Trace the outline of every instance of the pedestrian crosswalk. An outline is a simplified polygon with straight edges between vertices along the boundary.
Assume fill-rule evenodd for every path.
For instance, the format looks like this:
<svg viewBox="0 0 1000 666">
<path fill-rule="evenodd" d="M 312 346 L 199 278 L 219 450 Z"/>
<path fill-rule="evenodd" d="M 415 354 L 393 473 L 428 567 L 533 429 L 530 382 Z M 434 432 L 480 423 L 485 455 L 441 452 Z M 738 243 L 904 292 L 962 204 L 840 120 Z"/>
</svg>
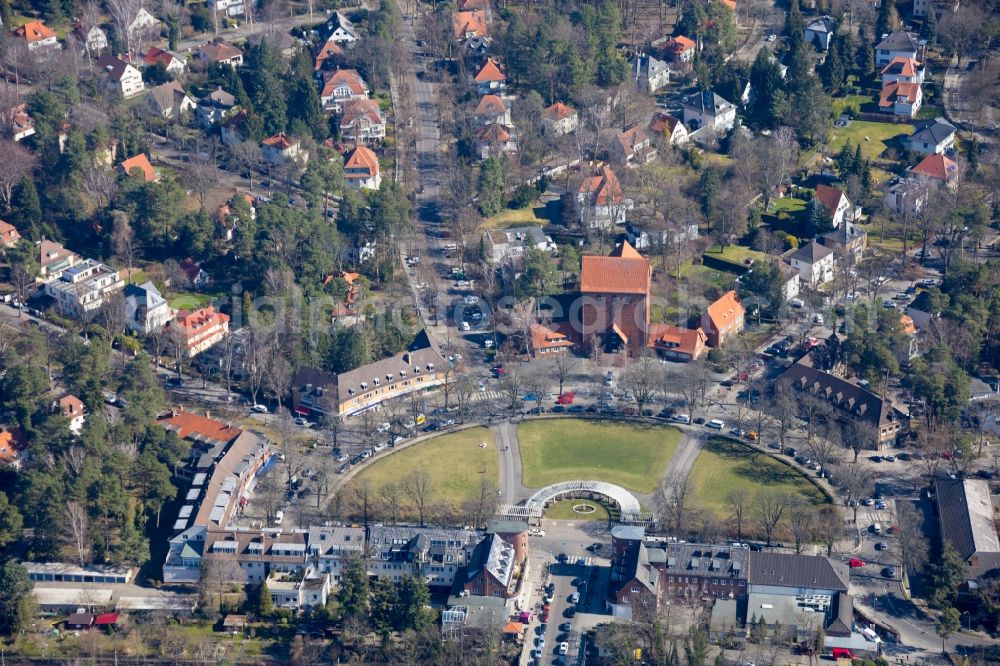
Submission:
<svg viewBox="0 0 1000 666">
<path fill-rule="evenodd" d="M 475 399 L 479 401 L 494 400 L 501 399 L 503 396 L 502 392 L 497 390 L 489 390 L 485 391 L 480 391 L 476 393 Z"/>
</svg>

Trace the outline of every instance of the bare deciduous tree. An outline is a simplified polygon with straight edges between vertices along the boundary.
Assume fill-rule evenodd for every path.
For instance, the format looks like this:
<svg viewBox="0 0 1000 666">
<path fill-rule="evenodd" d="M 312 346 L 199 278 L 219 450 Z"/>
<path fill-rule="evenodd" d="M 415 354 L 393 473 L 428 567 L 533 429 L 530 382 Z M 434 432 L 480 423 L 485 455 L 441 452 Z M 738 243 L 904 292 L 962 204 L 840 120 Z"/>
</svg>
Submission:
<svg viewBox="0 0 1000 666">
<path fill-rule="evenodd" d="M 623 375 L 622 384 L 626 390 L 631 392 L 637 404 L 639 414 L 642 415 L 644 406 L 653 401 L 659 393 L 664 384 L 664 374 L 658 361 L 650 355 L 646 354 L 628 368 Z"/>
<path fill-rule="evenodd" d="M 36 164 L 36 159 L 32 153 L 13 140 L 0 140 L 0 198 L 6 206 L 10 205 L 14 187 L 24 178 L 30 176 Z"/>
<path fill-rule="evenodd" d="M 424 470 L 415 470 L 404 478 L 402 487 L 403 491 L 413 504 L 418 514 L 420 525 L 424 527 L 427 514 L 428 506 L 432 498 L 433 490 L 433 485 L 429 474 Z"/>
<path fill-rule="evenodd" d="M 564 383 L 568 380 L 579 365 L 578 360 L 569 351 L 556 355 L 554 363 L 559 387 L 559 394 L 563 393 Z"/>
<path fill-rule="evenodd" d="M 743 535 L 742 529 L 749 509 L 749 496 L 745 490 L 736 488 L 732 490 L 727 494 L 726 499 L 730 509 L 730 513 L 737 540 L 742 541 Z"/>
<path fill-rule="evenodd" d="M 679 537 L 684 534 L 692 510 L 693 486 L 688 476 L 678 478 L 666 478 L 662 480 L 654 494 L 654 502 L 663 522 L 670 527 L 675 536 Z"/>
<path fill-rule="evenodd" d="M 86 169 L 82 175 L 81 182 L 82 189 L 92 199 L 99 210 L 107 208 L 118 192 L 118 178 L 110 168 L 97 166 Z"/>
<path fill-rule="evenodd" d="M 89 520 L 85 507 L 74 501 L 69 501 L 66 506 L 61 541 L 72 551 L 75 560 L 81 567 L 90 562 L 90 558 L 92 547 Z"/>
<path fill-rule="evenodd" d="M 763 492 L 757 495 L 753 508 L 753 515 L 759 526 L 766 536 L 767 544 L 771 545 L 774 533 L 778 527 L 785 513 L 788 503 L 788 497 L 782 493 L 770 492 Z"/>
</svg>

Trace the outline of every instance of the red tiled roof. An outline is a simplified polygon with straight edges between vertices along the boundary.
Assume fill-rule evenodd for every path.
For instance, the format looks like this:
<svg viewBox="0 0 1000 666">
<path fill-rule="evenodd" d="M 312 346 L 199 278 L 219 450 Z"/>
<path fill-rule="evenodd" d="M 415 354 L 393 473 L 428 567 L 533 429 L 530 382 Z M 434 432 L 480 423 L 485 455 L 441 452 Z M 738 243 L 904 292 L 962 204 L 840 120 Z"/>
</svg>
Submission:
<svg viewBox="0 0 1000 666">
<path fill-rule="evenodd" d="M 29 22 L 15 29 L 12 34 L 17 37 L 22 38 L 29 43 L 40 41 L 54 37 L 56 33 L 39 21 L 29 21 Z"/>
<path fill-rule="evenodd" d="M 890 62 L 881 72 L 882 77 L 887 74 L 911 78 L 915 77 L 921 65 L 918 61 L 910 57 L 896 56 Z"/>
<path fill-rule="evenodd" d="M 139 169 L 145 182 L 154 182 L 157 177 L 154 169 L 144 153 L 141 153 L 122 162 L 121 167 L 124 173 L 130 175 L 134 169 Z"/>
<path fill-rule="evenodd" d="M 594 204 L 600 206 L 605 206 L 610 203 L 617 204 L 624 202 L 624 193 L 617 177 L 609 166 L 601 166 L 596 175 L 585 178 L 581 183 L 578 189 L 578 193 L 592 193 L 594 197 Z"/>
<path fill-rule="evenodd" d="M 372 99 L 359 99 L 357 100 L 350 100 L 344 103 L 342 116 L 340 122 L 341 127 L 352 125 L 355 121 L 363 117 L 367 118 L 372 124 L 383 124 L 385 120 L 377 101 Z"/>
<path fill-rule="evenodd" d="M 679 56 L 684 53 L 695 48 L 697 43 L 684 36 L 678 36 L 669 39 L 664 44 L 662 48 L 664 52 L 675 56 Z"/>
<path fill-rule="evenodd" d="M 842 191 L 836 187 L 820 184 L 815 188 L 815 197 L 832 215 L 836 212 L 841 199 L 844 195 Z"/>
<path fill-rule="evenodd" d="M 59 405 L 63 415 L 69 418 L 76 416 L 84 415 L 84 404 L 80 399 L 73 395 L 67 395 L 59 400 Z"/>
<path fill-rule="evenodd" d="M 557 102 L 545 109 L 545 116 L 551 120 L 560 120 L 568 118 L 576 114 L 576 111 L 571 107 L 561 102 Z"/>
<path fill-rule="evenodd" d="M 497 61 L 492 58 L 488 58 L 486 62 L 475 77 L 474 81 L 478 83 L 491 82 L 499 82 L 506 81 L 506 77 Z"/>
<path fill-rule="evenodd" d="M 171 62 L 177 58 L 174 54 L 155 46 L 151 46 L 143 57 L 144 62 L 148 65 L 154 65 L 157 63 L 161 63 L 165 66 L 169 66 Z"/>
<path fill-rule="evenodd" d="M 471 11 L 462 11 L 454 13 L 452 17 L 453 23 L 454 36 L 458 39 L 464 38 L 468 34 L 474 34 L 477 36 L 483 36 L 488 34 L 487 25 L 487 18 L 485 12 L 478 10 Z"/>
<path fill-rule="evenodd" d="M 359 169 L 367 169 L 367 176 L 372 177 L 378 175 L 379 171 L 379 165 L 377 157 L 373 151 L 364 146 L 357 146 L 348 153 L 345 159 L 344 169 L 346 178 L 353 178 L 364 177 L 362 174 L 346 173 L 348 170 L 355 171 Z"/>
<path fill-rule="evenodd" d="M 195 311 L 178 311 L 173 321 L 169 325 L 171 330 L 179 330 L 183 336 L 190 338 L 196 334 L 200 335 L 205 328 L 222 326 L 231 320 L 228 315 L 215 311 L 213 306 L 209 306 Z"/>
<path fill-rule="evenodd" d="M 211 62 L 218 62 L 227 61 L 244 55 L 240 50 L 226 43 L 209 43 L 199 47 L 198 50 Z"/>
<path fill-rule="evenodd" d="M 903 332 L 909 335 L 915 335 L 917 332 L 917 328 L 913 319 L 909 315 L 903 314 L 900 317 L 900 322 Z"/>
<path fill-rule="evenodd" d="M 511 134 L 504 126 L 495 123 L 491 123 L 479 131 L 477 136 L 481 141 L 488 142 L 505 143 L 511 139 Z"/>
<path fill-rule="evenodd" d="M 367 91 L 365 84 L 359 72 L 355 69 L 339 69 L 325 75 L 322 96 L 327 97 L 331 96 L 336 88 L 343 86 L 347 86 L 353 95 L 365 95 Z"/>
<path fill-rule="evenodd" d="M 651 268 L 648 260 L 640 255 L 626 242 L 609 256 L 582 256 L 580 283 L 580 292 L 587 293 L 649 294 L 651 278 Z"/>
<path fill-rule="evenodd" d="M 731 322 L 742 317 L 745 313 L 745 309 L 742 305 L 735 291 L 731 290 L 707 307 L 707 314 L 714 326 L 716 330 L 722 330 Z"/>
<path fill-rule="evenodd" d="M 18 230 L 12 225 L 4 220 L 0 220 L 0 244 L 12 244 L 21 238 Z"/>
<path fill-rule="evenodd" d="M 16 428 L 6 428 L 0 431 L 0 464 L 14 464 L 19 460 L 21 452 L 27 446 L 27 442 L 24 436 L 20 429 Z"/>
<path fill-rule="evenodd" d="M 656 112 L 650 122 L 649 129 L 656 134 L 666 134 L 670 137 L 680 120 L 674 116 L 661 112 Z"/>
<path fill-rule="evenodd" d="M 700 327 L 693 330 L 660 323 L 654 323 L 649 326 L 647 347 L 660 348 L 685 354 L 695 359 L 702 354 L 707 343 L 707 337 Z"/>
<path fill-rule="evenodd" d="M 533 350 L 536 351 L 573 347 L 573 343 L 568 338 L 566 334 L 554 328 L 540 324 L 531 324 L 530 329 Z"/>
<path fill-rule="evenodd" d="M 917 165 L 911 168 L 911 173 L 930 178 L 941 180 L 947 180 L 953 177 L 957 174 L 958 166 L 954 161 L 940 154 L 934 154 L 926 157 Z"/>
<path fill-rule="evenodd" d="M 197 415 L 178 408 L 157 420 L 158 424 L 168 429 L 175 431 L 180 439 L 197 438 L 203 438 L 228 442 L 240 435 L 242 430 L 206 416 Z"/>
<path fill-rule="evenodd" d="M 881 107 L 887 107 L 899 102 L 916 103 L 918 94 L 920 90 L 920 85 L 916 83 L 897 81 L 893 81 L 885 84 L 882 90 L 879 105 Z"/>
<path fill-rule="evenodd" d="M 288 149 L 300 142 L 296 137 L 289 136 L 282 132 L 279 133 L 270 137 L 266 138 L 262 141 L 263 145 L 283 151 Z"/>
<path fill-rule="evenodd" d="M 640 145 L 649 141 L 649 137 L 641 126 L 637 126 L 618 134 L 616 138 L 626 156 L 634 153 Z"/>
<path fill-rule="evenodd" d="M 474 113 L 477 115 L 496 114 L 503 114 L 507 108 L 506 103 L 498 95 L 487 94 L 481 98 Z"/>
<path fill-rule="evenodd" d="M 343 49 L 336 41 L 328 40 L 320 49 L 315 59 L 315 70 L 321 70 L 324 66 L 326 60 L 335 57 L 341 56 L 345 53 Z"/>
</svg>

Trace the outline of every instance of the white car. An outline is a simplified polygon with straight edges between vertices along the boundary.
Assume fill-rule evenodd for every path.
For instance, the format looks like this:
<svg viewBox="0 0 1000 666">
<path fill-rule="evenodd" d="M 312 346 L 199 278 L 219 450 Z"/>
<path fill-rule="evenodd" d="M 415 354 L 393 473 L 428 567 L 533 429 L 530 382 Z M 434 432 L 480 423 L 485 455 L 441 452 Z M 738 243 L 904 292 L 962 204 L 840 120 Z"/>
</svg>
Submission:
<svg viewBox="0 0 1000 666">
<path fill-rule="evenodd" d="M 460 325 L 460 329 L 463 331 L 470 331 L 471 329 L 470 324 L 467 322 L 462 321 Z"/>
<path fill-rule="evenodd" d="M 722 430 L 725 425 L 724 421 L 717 419 L 712 419 L 706 423 L 706 427 L 717 430 Z"/>
<path fill-rule="evenodd" d="M 678 423 L 686 424 L 690 424 L 691 420 L 690 415 L 686 414 L 675 414 L 672 418 L 672 420 Z"/>
<path fill-rule="evenodd" d="M 575 604 L 579 603 L 580 597 L 579 593 L 575 592 L 570 595 L 568 599 L 570 604 Z"/>
<path fill-rule="evenodd" d="M 559 655 L 568 655 L 569 646 L 568 642 L 564 642 L 559 643 L 558 652 Z"/>
<path fill-rule="evenodd" d="M 251 411 L 258 413 L 268 413 L 268 409 L 265 405 L 259 404 L 255 404 L 251 407 Z"/>
<path fill-rule="evenodd" d="M 528 530 L 529 536 L 533 536 L 544 537 L 546 533 L 545 531 L 539 528 L 533 527 Z"/>
<path fill-rule="evenodd" d="M 391 428 L 391 424 L 387 422 L 383 422 L 377 426 L 376 431 L 379 433 L 383 433 L 388 432 Z"/>
</svg>

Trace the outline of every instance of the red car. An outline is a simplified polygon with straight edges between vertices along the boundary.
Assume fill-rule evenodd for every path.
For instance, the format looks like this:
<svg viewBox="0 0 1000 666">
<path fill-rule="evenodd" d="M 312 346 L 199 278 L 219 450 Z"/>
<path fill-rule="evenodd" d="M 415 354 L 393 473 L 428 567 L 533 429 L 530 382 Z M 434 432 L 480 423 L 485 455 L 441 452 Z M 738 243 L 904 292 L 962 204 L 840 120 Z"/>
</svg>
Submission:
<svg viewBox="0 0 1000 666">
<path fill-rule="evenodd" d="M 567 392 L 562 394 L 557 397 L 556 403 L 560 405 L 572 405 L 576 395 L 572 392 Z"/>
<path fill-rule="evenodd" d="M 849 560 L 849 566 L 852 568 L 857 568 L 864 567 L 866 563 L 862 560 L 858 558 L 853 558 Z"/>
</svg>

